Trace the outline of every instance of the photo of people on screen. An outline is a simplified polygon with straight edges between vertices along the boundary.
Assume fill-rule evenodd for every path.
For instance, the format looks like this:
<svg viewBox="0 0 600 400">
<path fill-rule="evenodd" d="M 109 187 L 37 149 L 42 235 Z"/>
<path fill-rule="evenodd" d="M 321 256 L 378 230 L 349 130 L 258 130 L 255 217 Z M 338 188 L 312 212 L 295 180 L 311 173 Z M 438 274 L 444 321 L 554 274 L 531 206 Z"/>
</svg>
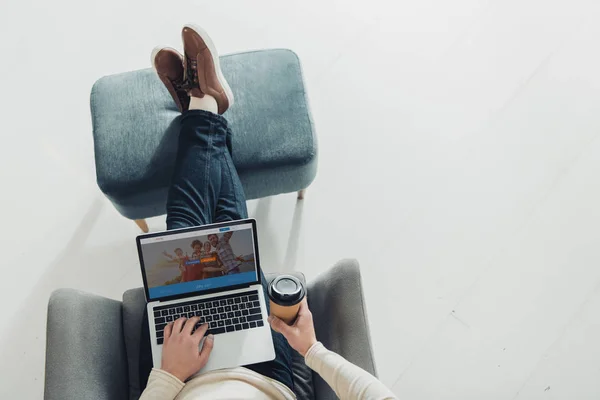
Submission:
<svg viewBox="0 0 600 400">
<path fill-rule="evenodd" d="M 163 286 L 227 276 L 253 271 L 255 267 L 252 233 L 250 229 L 224 232 L 154 243 L 144 248 L 144 259 L 149 287 Z"/>
</svg>

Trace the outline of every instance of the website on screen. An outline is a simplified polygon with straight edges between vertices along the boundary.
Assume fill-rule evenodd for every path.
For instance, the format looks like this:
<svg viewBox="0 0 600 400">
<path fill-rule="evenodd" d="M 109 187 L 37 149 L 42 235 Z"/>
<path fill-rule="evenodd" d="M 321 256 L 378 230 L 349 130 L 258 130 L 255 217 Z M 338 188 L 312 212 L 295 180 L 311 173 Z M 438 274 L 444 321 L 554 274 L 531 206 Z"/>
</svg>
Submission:
<svg viewBox="0 0 600 400">
<path fill-rule="evenodd" d="M 142 239 L 140 243 L 150 299 L 154 299 L 186 293 L 208 290 L 257 281 L 257 277 L 252 224 L 244 224 L 199 231 L 182 233 Z"/>
</svg>

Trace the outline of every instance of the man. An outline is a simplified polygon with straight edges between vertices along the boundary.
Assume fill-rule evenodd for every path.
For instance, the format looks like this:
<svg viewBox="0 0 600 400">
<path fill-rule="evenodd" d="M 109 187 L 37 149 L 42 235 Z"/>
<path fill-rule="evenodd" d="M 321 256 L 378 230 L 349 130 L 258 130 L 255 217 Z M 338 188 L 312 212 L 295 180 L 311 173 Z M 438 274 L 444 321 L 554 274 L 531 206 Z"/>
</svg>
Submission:
<svg viewBox="0 0 600 400">
<path fill-rule="evenodd" d="M 226 232 L 219 240 L 218 235 L 214 234 L 208 235 L 208 239 L 213 247 L 215 247 L 218 255 L 226 270 L 225 274 L 234 274 L 240 272 L 240 266 L 242 263 L 238 256 L 236 257 L 230 244 L 230 240 L 234 232 Z"/>
<path fill-rule="evenodd" d="M 167 202 L 167 230 L 247 218 L 246 201 L 241 184 L 231 157 L 231 131 L 222 115 L 233 102 L 233 95 L 220 70 L 217 52 L 209 37 L 202 29 L 187 25 L 182 30 L 185 59 L 173 49 L 165 48 L 153 52 L 153 64 L 158 74 L 183 114 L 175 167 Z M 306 358 L 306 363 L 328 383 L 340 398 L 395 398 L 393 394 L 376 378 L 327 349 L 317 341 L 310 311 L 304 299 L 295 323 L 290 327 L 277 318 L 269 318 L 273 332 L 276 359 L 263 363 L 214 371 L 190 378 L 206 364 L 215 341 L 213 335 L 208 335 L 200 351 L 200 342 L 207 330 L 206 324 L 191 332 L 200 318 L 180 318 L 165 327 L 161 366 L 154 365 L 140 400 L 242 399 L 295 399 L 292 366 L 292 348 Z M 214 234 L 208 239 L 226 259 L 231 272 L 240 267 L 234 260 L 229 242 L 231 235 L 229 231 L 220 239 Z M 140 359 L 140 375 L 147 376 L 152 365 L 150 359 Z M 146 329 L 140 352 L 142 356 L 151 354 L 148 335 Z M 263 276 L 263 288 L 266 294 L 266 280 Z"/>
</svg>

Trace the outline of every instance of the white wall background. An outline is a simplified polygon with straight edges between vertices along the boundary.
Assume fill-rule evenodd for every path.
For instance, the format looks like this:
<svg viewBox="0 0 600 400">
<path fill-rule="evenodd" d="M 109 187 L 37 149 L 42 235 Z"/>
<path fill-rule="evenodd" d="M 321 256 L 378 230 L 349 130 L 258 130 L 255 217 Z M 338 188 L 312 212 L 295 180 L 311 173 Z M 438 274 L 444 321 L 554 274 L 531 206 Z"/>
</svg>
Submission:
<svg viewBox="0 0 600 400">
<path fill-rule="evenodd" d="M 179 45 L 180 25 L 194 20 L 210 31 L 222 53 L 273 47 L 293 48 L 302 58 L 320 146 L 319 175 L 301 204 L 291 194 L 250 202 L 250 214 L 259 221 L 263 266 L 270 271 L 300 269 L 311 279 L 340 258 L 355 257 L 361 261 L 377 362 L 381 379 L 403 399 L 591 399 L 600 397 L 600 141 L 600 57 L 598 50 L 600 2 L 593 0 L 551 0 L 291 1 L 143 1 L 3 0 L 0 15 L 0 161 L 2 228 L 0 235 L 3 278 L 0 283 L 3 317 L 0 323 L 1 375 L 0 398 L 38 398 L 42 397 L 45 336 L 45 310 L 49 294 L 57 287 L 72 287 L 115 298 L 141 282 L 133 237 L 139 232 L 133 223 L 121 218 L 95 185 L 89 106 L 90 87 L 99 76 L 147 67 L 150 50 L 157 44 Z M 162 217 L 150 221 L 153 230 L 165 228 Z"/>
</svg>

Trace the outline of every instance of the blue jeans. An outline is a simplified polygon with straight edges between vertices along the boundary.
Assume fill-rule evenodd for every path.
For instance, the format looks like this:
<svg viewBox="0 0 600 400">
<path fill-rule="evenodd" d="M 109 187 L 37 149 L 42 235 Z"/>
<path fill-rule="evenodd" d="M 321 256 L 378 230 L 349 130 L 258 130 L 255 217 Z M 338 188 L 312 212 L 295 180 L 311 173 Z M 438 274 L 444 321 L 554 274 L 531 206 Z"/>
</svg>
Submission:
<svg viewBox="0 0 600 400">
<path fill-rule="evenodd" d="M 168 230 L 247 218 L 246 200 L 240 180 L 232 160 L 231 133 L 226 120 L 222 116 L 201 110 L 192 110 L 184 113 L 181 122 L 181 129 L 175 167 L 167 201 L 167 226 Z M 281 334 L 272 332 L 276 358 L 272 361 L 245 366 L 258 373 L 281 382 L 293 390 L 292 351 L 287 341 Z M 148 326 L 145 319 L 142 331 L 142 352 L 147 345 L 147 353 L 140 356 L 140 368 L 141 388 L 145 387 L 152 363 L 150 355 Z M 265 298 L 268 298 L 266 280 L 263 273 L 262 279 Z M 269 302 L 266 308 L 269 312 Z"/>
</svg>

